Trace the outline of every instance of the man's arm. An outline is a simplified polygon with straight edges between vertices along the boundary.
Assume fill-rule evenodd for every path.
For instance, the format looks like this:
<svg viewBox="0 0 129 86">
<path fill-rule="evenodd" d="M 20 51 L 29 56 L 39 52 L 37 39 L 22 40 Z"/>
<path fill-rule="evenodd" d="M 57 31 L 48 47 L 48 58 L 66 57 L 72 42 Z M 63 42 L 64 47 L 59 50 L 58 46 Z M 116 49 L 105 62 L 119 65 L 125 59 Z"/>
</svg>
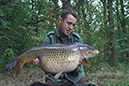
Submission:
<svg viewBox="0 0 129 86">
<path fill-rule="evenodd" d="M 74 32 L 72 33 L 73 35 L 73 43 L 83 43 L 83 42 L 80 35 L 78 33 Z"/>
<path fill-rule="evenodd" d="M 41 45 L 46 45 L 53 44 L 53 42 L 55 39 L 55 32 L 54 31 L 50 31 L 45 38 L 43 44 Z"/>
<path fill-rule="evenodd" d="M 46 36 L 42 45 L 49 45 L 50 43 L 50 38 L 47 36 Z"/>
</svg>

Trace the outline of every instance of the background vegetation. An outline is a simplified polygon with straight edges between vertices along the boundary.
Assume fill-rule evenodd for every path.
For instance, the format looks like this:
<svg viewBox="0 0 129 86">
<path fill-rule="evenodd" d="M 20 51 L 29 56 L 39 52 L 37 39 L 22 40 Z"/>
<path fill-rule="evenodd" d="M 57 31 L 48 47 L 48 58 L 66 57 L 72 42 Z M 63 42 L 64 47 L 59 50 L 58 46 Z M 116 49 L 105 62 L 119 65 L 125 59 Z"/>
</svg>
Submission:
<svg viewBox="0 0 129 86">
<path fill-rule="evenodd" d="M 98 75 L 104 72 L 105 74 L 109 73 L 114 74 L 118 72 L 119 71 L 120 72 L 119 76 L 115 76 L 112 78 L 116 78 L 120 81 L 114 81 L 110 80 L 107 82 L 105 81 L 109 78 L 113 76 L 107 77 L 103 77 L 97 78 L 97 84 L 103 85 L 101 84 L 110 85 L 117 85 L 122 86 L 120 85 L 126 86 L 128 83 L 127 75 L 129 74 L 129 40 L 128 42 L 129 34 L 129 1 L 127 0 L 60 0 L 61 3 L 62 1 L 62 6 L 58 5 L 59 1 L 57 0 L 0 0 L 0 71 L 3 72 L 7 70 L 6 65 L 7 62 L 11 59 L 19 55 L 25 51 L 32 47 L 41 45 L 43 42 L 44 38 L 48 32 L 57 29 L 59 24 L 58 23 L 59 13 L 64 9 L 70 7 L 75 10 L 78 15 L 78 19 L 77 24 L 75 27 L 74 31 L 79 33 L 83 39 L 84 43 L 88 44 L 92 46 L 100 51 L 100 53 L 97 57 L 90 59 L 92 66 L 89 68 L 85 67 L 86 71 L 87 71 L 86 74 L 90 76 L 96 76 L 94 73 L 99 70 L 99 74 L 96 75 Z M 93 78 L 90 78 L 90 81 L 94 83 Z"/>
</svg>

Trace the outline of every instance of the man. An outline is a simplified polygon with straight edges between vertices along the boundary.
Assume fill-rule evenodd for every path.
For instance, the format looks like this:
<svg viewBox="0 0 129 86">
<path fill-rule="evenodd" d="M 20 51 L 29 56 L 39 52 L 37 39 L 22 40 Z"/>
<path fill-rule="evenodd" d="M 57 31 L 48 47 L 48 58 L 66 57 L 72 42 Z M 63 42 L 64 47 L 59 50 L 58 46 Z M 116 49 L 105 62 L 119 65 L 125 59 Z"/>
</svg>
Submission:
<svg viewBox="0 0 129 86">
<path fill-rule="evenodd" d="M 77 33 L 73 32 L 74 27 L 77 21 L 77 16 L 75 12 L 71 9 L 66 9 L 62 11 L 61 16 L 59 19 L 59 29 L 57 29 L 54 31 L 49 32 L 45 39 L 43 44 L 50 44 L 63 43 L 61 44 L 68 43 L 73 43 L 77 42 L 79 43 L 83 43 L 81 38 L 80 37 Z M 78 66 L 73 72 L 67 73 L 62 74 L 59 79 L 55 80 L 54 75 L 49 74 L 49 77 L 46 78 L 46 84 L 53 85 L 66 85 L 81 84 L 88 84 L 88 80 L 85 76 L 85 72 L 84 72 L 82 63 L 83 63 L 81 56 L 79 62 Z M 33 62 L 34 65 L 38 65 L 39 67 L 39 60 L 37 59 L 36 58 Z"/>
</svg>

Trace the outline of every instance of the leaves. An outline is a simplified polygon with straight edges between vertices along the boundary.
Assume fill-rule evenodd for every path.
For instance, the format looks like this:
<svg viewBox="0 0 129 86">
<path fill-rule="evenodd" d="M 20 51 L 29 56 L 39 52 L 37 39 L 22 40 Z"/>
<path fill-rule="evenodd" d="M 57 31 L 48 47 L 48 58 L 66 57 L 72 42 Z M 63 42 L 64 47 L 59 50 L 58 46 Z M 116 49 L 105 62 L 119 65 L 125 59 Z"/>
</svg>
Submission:
<svg viewBox="0 0 129 86">
<path fill-rule="evenodd" d="M 113 0 L 113 18 L 114 24 L 110 23 L 109 25 L 109 22 L 108 17 L 110 16 L 108 12 L 106 12 L 112 9 L 108 9 L 109 3 L 108 5 L 107 0 L 72 0 L 71 5 L 78 15 L 78 20 L 75 26 L 74 31 L 80 34 L 84 42 L 84 43 L 88 44 L 92 46 L 100 51 L 100 53 L 97 57 L 90 59 L 89 59 L 91 63 L 91 67 L 89 68 L 88 68 L 84 66 L 84 70 L 92 77 L 89 77 L 91 83 L 94 83 L 93 78 L 97 76 L 91 76 L 96 73 L 95 72 L 99 70 L 99 74 L 101 72 L 112 72 L 109 74 L 115 73 L 116 75 L 116 71 L 120 71 L 126 73 L 124 74 L 116 77 L 119 81 L 114 81 L 110 80 L 110 77 L 106 77 L 106 75 L 101 77 L 96 78 L 95 80 L 98 84 L 110 86 L 111 85 L 129 85 L 126 83 L 128 79 L 127 79 L 126 75 L 124 75 L 128 72 L 129 54 L 129 40 L 128 42 L 129 34 L 129 29 L 128 31 L 129 25 L 129 5 L 129 1 L 127 0 L 123 0 L 123 4 L 120 3 L 120 0 Z M 63 9 L 58 6 L 56 6 L 58 0 L 55 1 L 57 2 L 52 2 L 55 0 L 23 0 L 25 1 L 18 0 L 14 1 L 14 2 L 3 5 L 0 6 L 0 58 L 1 56 L 0 62 L 0 66 L 1 70 L 6 69 L 6 63 L 11 59 L 19 55 L 30 48 L 36 46 L 42 45 L 43 42 L 45 37 L 49 31 L 53 31 L 59 27 L 59 21 L 58 23 L 60 11 Z M 113 30 L 112 25 L 114 25 L 114 34 L 115 32 L 114 38 L 115 36 L 116 53 L 118 61 L 118 65 L 114 67 L 110 66 L 111 62 L 112 55 L 111 48 L 111 36 L 110 36 Z M 125 27 L 122 26 L 122 17 L 123 19 L 126 23 Z M 123 14 L 121 9 L 120 8 L 122 5 L 124 8 L 124 14 Z M 110 76 L 113 77 L 114 79 L 114 76 Z"/>
<path fill-rule="evenodd" d="M 1 44 L 0 45 L 1 49 L 0 53 L 2 57 L 0 65 L 1 64 L 5 66 L 6 64 L 5 60 L 7 61 L 14 57 L 19 55 L 23 52 L 34 46 L 38 46 L 42 44 L 47 33 L 56 29 L 59 27 L 59 21 L 58 23 L 60 11 L 63 9 L 58 6 L 57 5 L 55 1 L 55 3 L 50 0 L 37 0 L 39 1 L 33 0 L 32 1 L 26 0 L 22 1 L 18 0 L 11 3 L 6 4 L 8 5 L 1 5 L 0 8 L 0 40 Z M 109 5 L 106 0 L 94 1 L 96 0 L 85 0 L 79 1 L 81 0 L 75 0 L 74 2 L 73 0 L 71 5 L 78 15 L 78 20 L 75 26 L 74 31 L 80 34 L 84 42 L 85 43 L 90 45 L 99 50 L 100 52 L 99 56 L 91 60 L 94 62 L 100 62 L 100 63 L 104 61 L 108 63 L 111 63 L 112 54 L 111 49 L 111 34 L 113 30 L 114 32 L 115 42 L 116 48 L 115 46 L 117 53 L 116 53 L 118 61 L 119 62 L 126 63 L 126 61 L 128 62 L 129 60 L 126 60 L 129 54 L 128 52 L 129 50 L 129 40 L 128 42 L 129 34 L 129 30 L 126 28 L 129 28 L 129 17 L 128 13 L 129 7 L 127 0 L 124 0 L 123 6 L 125 10 L 124 15 L 122 13 L 121 9 L 119 9 L 121 6 L 120 0 L 117 1 L 117 2 L 113 0 L 113 18 L 114 24 L 113 24 L 109 23 L 108 17 L 110 16 L 108 12 L 107 6 L 109 6 Z M 123 16 L 126 23 L 126 27 L 122 28 L 122 20 Z M 114 31 L 112 27 L 110 26 L 114 25 Z M 123 29 L 127 31 L 124 32 Z"/>
</svg>

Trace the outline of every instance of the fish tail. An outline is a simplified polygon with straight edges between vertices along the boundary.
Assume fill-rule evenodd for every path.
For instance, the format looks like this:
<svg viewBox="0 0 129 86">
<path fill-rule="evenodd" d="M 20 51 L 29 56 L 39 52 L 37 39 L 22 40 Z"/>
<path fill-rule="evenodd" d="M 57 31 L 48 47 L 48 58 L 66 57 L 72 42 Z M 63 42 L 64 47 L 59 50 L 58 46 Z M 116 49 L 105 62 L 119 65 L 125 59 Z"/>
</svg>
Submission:
<svg viewBox="0 0 129 86">
<path fill-rule="evenodd" d="M 17 77 L 20 73 L 24 64 L 28 62 L 32 62 L 25 58 L 15 58 L 13 59 L 7 63 L 7 68 L 9 69 L 13 69 L 14 75 L 14 77 Z"/>
<path fill-rule="evenodd" d="M 20 73 L 24 64 L 27 63 L 31 63 L 35 58 L 38 54 L 39 53 L 43 51 L 39 51 L 42 49 L 38 48 L 34 47 L 36 48 L 32 48 L 22 54 L 8 62 L 7 65 L 8 70 L 9 69 L 13 69 L 14 75 L 15 76 L 17 77 Z M 37 50 L 38 50 L 38 51 L 37 52 Z"/>
<path fill-rule="evenodd" d="M 13 59 L 9 61 L 8 61 L 7 65 L 6 65 L 8 69 L 13 69 L 16 65 L 18 61 L 17 62 L 18 58 L 15 58 Z"/>
<path fill-rule="evenodd" d="M 18 62 L 14 68 L 13 70 L 14 74 L 14 77 L 17 77 L 20 73 L 24 64 L 23 64 L 19 62 Z"/>
</svg>

